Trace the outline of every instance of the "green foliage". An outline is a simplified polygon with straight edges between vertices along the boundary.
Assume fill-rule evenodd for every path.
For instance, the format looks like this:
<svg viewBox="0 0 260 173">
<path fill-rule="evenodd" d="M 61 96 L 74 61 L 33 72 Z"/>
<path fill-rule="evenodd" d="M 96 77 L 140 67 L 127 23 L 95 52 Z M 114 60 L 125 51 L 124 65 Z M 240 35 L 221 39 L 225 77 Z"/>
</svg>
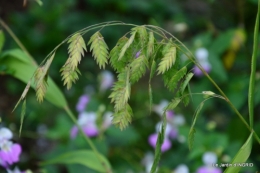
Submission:
<svg viewBox="0 0 260 173">
<path fill-rule="evenodd" d="M 132 61 L 130 65 L 131 73 L 130 77 L 130 81 L 132 84 L 136 82 L 144 75 L 146 71 L 146 67 L 148 67 L 148 62 L 146 57 L 144 56 L 146 55 L 140 55 L 140 56 Z"/>
<path fill-rule="evenodd" d="M 61 72 L 62 80 L 64 81 L 64 85 L 67 85 L 67 89 L 70 89 L 72 85 L 72 83 L 75 83 L 78 78 L 78 74 L 80 74 L 80 73 L 77 67 L 81 60 L 81 57 L 84 56 L 84 51 L 87 51 L 86 46 L 84 40 L 80 34 L 79 33 L 75 33 L 73 36 L 72 35 L 68 41 L 69 47 L 68 49 L 69 57 L 63 66 L 60 71 Z"/>
<path fill-rule="evenodd" d="M 105 42 L 103 37 L 100 32 L 97 32 L 93 35 L 92 35 L 88 43 L 88 45 L 91 44 L 90 49 L 92 52 L 92 53 L 100 68 L 105 68 L 105 64 L 107 64 L 108 60 L 108 47 Z"/>
<path fill-rule="evenodd" d="M 244 144 L 240 149 L 236 155 L 233 159 L 231 163 L 232 163 L 233 166 L 232 167 L 228 167 L 225 171 L 224 173 L 239 173 L 239 172 L 242 167 L 240 166 L 234 166 L 234 164 L 242 163 L 246 163 L 246 162 L 248 159 L 251 153 L 252 147 L 253 137 L 253 133 L 251 133 L 247 140 Z"/>
<path fill-rule="evenodd" d="M 103 155 L 99 154 L 100 158 L 102 159 L 102 163 L 99 162 L 94 152 L 89 150 L 77 150 L 79 151 L 74 151 L 65 153 L 52 159 L 50 159 L 46 161 L 41 163 L 41 165 L 61 164 L 79 164 L 87 167 L 100 172 L 106 172 L 106 171 L 103 166 L 104 164 L 107 168 L 111 169 L 111 167 Z"/>
</svg>

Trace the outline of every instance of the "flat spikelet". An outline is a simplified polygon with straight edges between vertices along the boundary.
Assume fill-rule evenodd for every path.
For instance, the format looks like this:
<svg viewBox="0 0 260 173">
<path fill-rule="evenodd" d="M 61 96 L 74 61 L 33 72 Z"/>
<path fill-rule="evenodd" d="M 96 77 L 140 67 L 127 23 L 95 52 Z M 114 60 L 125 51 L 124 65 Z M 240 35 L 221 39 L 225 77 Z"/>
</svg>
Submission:
<svg viewBox="0 0 260 173">
<path fill-rule="evenodd" d="M 35 84 L 36 94 L 37 101 L 41 103 L 43 101 L 45 93 L 46 93 L 48 84 L 47 82 L 48 80 L 48 71 L 52 61 L 55 55 L 55 53 L 53 53 L 53 55 L 49 58 L 45 64 L 37 69 L 34 75 L 34 80 Z M 24 96 L 24 93 L 23 94 Z"/>
<path fill-rule="evenodd" d="M 136 82 L 144 75 L 146 71 L 146 67 L 148 67 L 148 63 L 147 59 L 144 55 L 140 55 L 138 58 L 134 59 L 130 65 L 131 69 L 131 73 L 130 78 L 131 83 L 135 83 Z"/>
<path fill-rule="evenodd" d="M 68 41 L 69 45 L 68 49 L 69 57 L 66 62 L 63 66 L 60 71 L 61 72 L 62 80 L 64 81 L 64 85 L 67 85 L 67 89 L 70 89 L 72 85 L 72 83 L 75 83 L 78 78 L 78 74 L 80 74 L 80 73 L 77 67 L 81 60 L 81 59 L 84 55 L 84 51 L 87 51 L 86 46 L 84 40 L 80 34 L 79 33 L 75 33 Z"/>
<path fill-rule="evenodd" d="M 176 59 L 176 48 L 175 46 L 171 46 L 168 50 L 166 50 L 160 63 L 159 64 L 158 71 L 157 69 L 158 73 L 158 74 L 162 74 L 166 72 L 164 71 L 168 71 L 174 64 Z"/>
<path fill-rule="evenodd" d="M 122 48 L 126 43 L 128 40 L 128 38 L 127 37 L 123 37 L 119 39 L 115 47 L 110 51 L 110 56 L 109 54 L 110 59 L 110 63 L 114 69 L 118 72 L 122 72 L 120 71 L 124 70 L 126 64 L 128 60 L 128 56 L 124 56 L 119 62 L 118 58 L 119 60 L 119 55 Z"/>
<path fill-rule="evenodd" d="M 89 46 L 91 43 L 90 50 L 91 51 L 93 56 L 100 68 L 105 68 L 106 63 L 107 64 L 109 55 L 108 48 L 107 44 L 105 42 L 103 37 L 100 32 L 96 32 L 96 33 L 92 35 L 88 43 Z"/>
<path fill-rule="evenodd" d="M 117 112 L 113 114 L 113 118 L 112 122 L 122 130 L 126 128 L 127 127 L 130 122 L 131 124 L 133 114 L 132 111 L 131 107 L 127 104 L 124 107 L 124 108 Z"/>
<path fill-rule="evenodd" d="M 124 107 L 128 101 L 128 100 L 130 97 L 131 88 L 129 80 L 130 76 L 130 72 L 129 68 L 126 68 L 125 71 L 124 71 L 118 75 L 118 80 L 114 85 L 112 89 L 113 92 L 110 94 L 109 98 L 111 98 L 111 102 L 112 102 L 115 104 L 114 109 L 115 107 L 115 112 L 117 112 L 124 108 Z"/>
</svg>

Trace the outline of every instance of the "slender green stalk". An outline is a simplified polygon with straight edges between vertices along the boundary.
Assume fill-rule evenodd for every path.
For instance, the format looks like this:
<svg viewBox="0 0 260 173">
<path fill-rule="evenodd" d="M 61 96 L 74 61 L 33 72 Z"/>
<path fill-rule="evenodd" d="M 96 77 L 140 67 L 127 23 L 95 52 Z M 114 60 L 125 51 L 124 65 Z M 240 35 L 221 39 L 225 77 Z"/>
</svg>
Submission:
<svg viewBox="0 0 260 173">
<path fill-rule="evenodd" d="M 16 36 L 4 21 L 0 18 L 0 23 L 1 25 L 9 34 L 17 44 L 27 55 L 32 63 L 36 66 L 37 66 L 37 63 L 36 62 L 31 55 L 27 50 L 25 47 Z"/>
<path fill-rule="evenodd" d="M 94 144 L 92 142 L 86 134 L 85 136 L 85 134 L 82 129 L 82 128 L 78 123 L 75 117 L 69 108 L 67 106 L 65 107 L 64 108 L 64 109 L 69 116 L 73 122 L 77 126 L 84 138 L 87 142 L 97 157 L 97 158 L 106 171 L 106 173 L 112 173 L 112 169 L 111 171 L 102 160 L 100 155 Z"/>
<path fill-rule="evenodd" d="M 250 127 L 253 128 L 254 110 L 254 99 L 255 81 L 256 65 L 257 57 L 258 41 L 259 23 L 259 16 L 260 6 L 260 2 L 258 2 L 258 9 L 255 26 L 254 33 L 254 40 L 253 51 L 251 63 L 251 72 L 249 86 L 248 101 L 249 113 Z"/>
</svg>

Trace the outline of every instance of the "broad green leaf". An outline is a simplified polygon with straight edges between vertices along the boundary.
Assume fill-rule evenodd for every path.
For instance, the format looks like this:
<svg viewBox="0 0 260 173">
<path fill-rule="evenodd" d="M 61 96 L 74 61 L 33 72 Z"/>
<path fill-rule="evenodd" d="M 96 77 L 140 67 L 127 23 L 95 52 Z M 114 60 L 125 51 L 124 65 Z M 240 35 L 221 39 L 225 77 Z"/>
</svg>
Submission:
<svg viewBox="0 0 260 173">
<path fill-rule="evenodd" d="M 199 114 L 204 104 L 204 102 L 202 102 L 197 109 L 195 113 L 194 119 L 193 120 L 192 125 L 190 129 L 190 131 L 188 137 L 188 141 L 189 149 L 191 150 L 193 146 L 194 139 L 195 133 L 196 131 L 194 127 Z"/>
<path fill-rule="evenodd" d="M 251 153 L 253 138 L 253 132 L 252 132 L 245 143 L 244 144 L 240 149 L 236 155 L 233 159 L 231 163 L 232 163 L 232 165 L 236 164 L 237 163 L 246 163 L 246 162 L 249 157 Z M 234 167 L 228 167 L 225 171 L 224 173 L 239 173 L 239 172 L 242 167 L 238 166 L 237 167 L 233 166 Z"/>
<path fill-rule="evenodd" d="M 106 171 L 103 165 L 104 165 L 109 169 L 111 169 L 111 167 L 109 163 L 105 157 L 103 155 L 99 154 L 99 158 L 101 159 L 102 163 L 102 165 L 100 162 L 97 157 L 97 156 L 93 151 L 87 150 L 77 150 L 79 151 L 74 151 L 63 154 L 57 157 L 46 161 L 41 163 L 41 165 L 61 164 L 79 164 L 87 167 L 100 172 L 106 172 Z"/>
<path fill-rule="evenodd" d="M 0 64 L 6 66 L 8 70 L 6 73 L 20 80 L 25 83 L 28 83 L 33 75 L 35 71 L 37 68 L 29 59 L 25 53 L 18 49 L 13 49 L 15 50 L 11 50 L 7 51 L 0 55 Z M 56 106 L 62 108 L 66 107 L 67 105 L 66 99 L 60 90 L 50 77 L 49 79 L 48 77 L 48 88 L 45 97 L 47 100 Z M 32 81 L 30 85 L 34 88 L 35 86 Z"/>
<path fill-rule="evenodd" d="M 0 53 L 4 44 L 5 40 L 4 34 L 2 30 L 0 30 Z"/>
</svg>

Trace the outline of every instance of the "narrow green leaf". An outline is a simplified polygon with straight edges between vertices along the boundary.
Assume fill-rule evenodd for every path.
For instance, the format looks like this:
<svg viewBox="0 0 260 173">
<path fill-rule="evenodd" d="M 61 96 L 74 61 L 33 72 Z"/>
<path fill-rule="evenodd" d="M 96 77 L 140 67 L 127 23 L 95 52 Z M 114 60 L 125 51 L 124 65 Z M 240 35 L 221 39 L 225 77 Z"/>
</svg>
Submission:
<svg viewBox="0 0 260 173">
<path fill-rule="evenodd" d="M 155 173 L 157 169 L 158 165 L 161 155 L 162 151 L 161 153 L 161 147 L 164 141 L 164 136 L 166 135 L 164 135 L 167 123 L 166 120 L 166 111 L 164 111 L 163 116 L 163 122 L 161 127 L 161 131 L 158 134 L 157 142 L 156 143 L 155 156 L 154 160 L 150 173 Z"/>
<path fill-rule="evenodd" d="M 177 86 L 179 81 L 184 77 L 187 71 L 187 69 L 185 65 L 183 68 L 182 68 L 176 73 L 172 77 L 168 83 L 167 86 L 171 91 L 174 91 Z"/>
<path fill-rule="evenodd" d="M 158 73 L 158 74 L 162 74 L 166 72 L 164 71 L 168 71 L 174 64 L 176 59 L 176 47 L 172 46 L 164 55 L 164 56 L 159 64 L 158 71 L 157 69 Z"/>
<path fill-rule="evenodd" d="M 26 111 L 26 100 L 24 100 L 22 107 L 21 115 L 20 124 L 19 133 L 19 137 L 20 137 L 23 125 L 23 122 Z"/>
<path fill-rule="evenodd" d="M 249 157 L 251 153 L 252 148 L 253 136 L 253 132 L 251 132 L 251 133 L 247 140 L 244 144 L 240 149 L 236 155 L 233 159 L 231 163 L 232 163 L 233 166 L 226 169 L 224 173 L 239 173 L 239 172 L 242 167 L 237 164 L 240 163 L 246 163 L 246 162 Z M 238 166 L 234 166 L 235 164 Z"/>
<path fill-rule="evenodd" d="M 97 157 L 93 151 L 87 150 L 80 150 L 76 151 L 68 152 L 66 153 L 61 155 L 56 157 L 57 158 L 50 159 L 46 161 L 41 163 L 41 165 L 63 164 L 79 164 L 100 172 L 106 172 L 103 165 L 106 165 L 107 168 L 111 169 L 111 167 L 109 163 L 106 158 L 102 155 L 100 153 L 100 157 L 102 161 L 102 165 L 99 161 Z"/>
<path fill-rule="evenodd" d="M 202 102 L 197 109 L 195 113 L 195 115 L 193 120 L 192 125 L 190 129 L 190 131 L 188 137 L 188 141 L 189 149 L 191 150 L 193 146 L 194 139 L 195 133 L 196 132 L 194 127 L 197 120 L 199 114 L 202 108 L 203 108 L 204 102 Z"/>
<path fill-rule="evenodd" d="M 185 89 L 189 83 L 189 82 L 193 76 L 195 74 L 191 73 L 188 73 L 185 77 L 185 79 L 181 86 L 181 91 L 182 95 Z"/>
<path fill-rule="evenodd" d="M 0 53 L 2 49 L 4 44 L 5 40 L 4 34 L 2 30 L 0 30 Z"/>
<path fill-rule="evenodd" d="M 122 60 L 121 59 L 124 55 L 126 51 L 130 46 L 133 42 L 136 34 L 137 32 L 137 30 L 133 30 L 131 33 L 131 36 L 124 46 L 122 48 L 120 52 L 118 60 Z"/>
</svg>

